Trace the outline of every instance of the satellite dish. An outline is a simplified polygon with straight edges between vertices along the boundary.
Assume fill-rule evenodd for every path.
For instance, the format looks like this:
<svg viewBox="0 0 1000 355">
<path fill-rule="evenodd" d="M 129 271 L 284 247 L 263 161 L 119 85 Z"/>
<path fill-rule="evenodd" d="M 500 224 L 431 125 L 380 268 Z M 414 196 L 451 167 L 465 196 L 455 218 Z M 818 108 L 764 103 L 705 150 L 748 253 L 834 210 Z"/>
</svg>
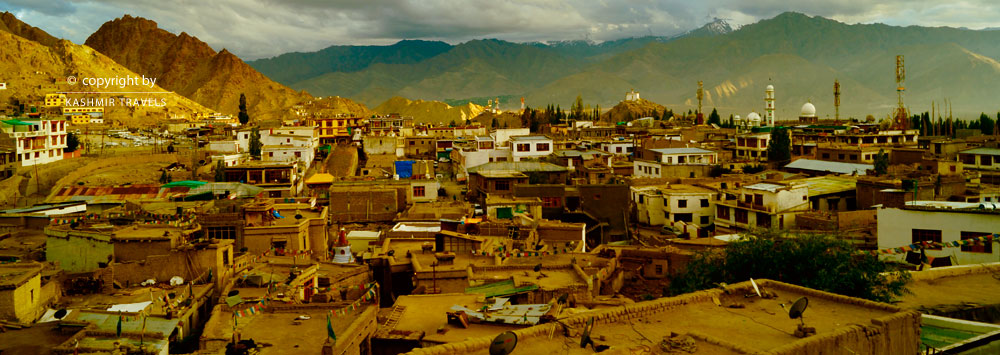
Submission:
<svg viewBox="0 0 1000 355">
<path fill-rule="evenodd" d="M 750 281 L 758 297 L 762 297 L 761 293 L 758 287 L 758 286 L 752 278 L 750 278 Z"/>
<path fill-rule="evenodd" d="M 808 299 L 805 297 L 801 297 L 793 303 L 789 310 L 789 317 L 792 319 L 796 319 L 798 318 L 801 322 L 802 314 L 808 305 Z"/>
<path fill-rule="evenodd" d="M 495 337 L 491 343 L 489 350 L 489 355 L 506 355 L 511 353 L 515 348 L 517 344 L 517 338 L 516 334 L 510 331 L 502 333 Z"/>
<path fill-rule="evenodd" d="M 239 294 L 239 291 L 237 290 L 232 290 L 226 295 L 229 297 L 235 296 Z"/>
<path fill-rule="evenodd" d="M 542 264 L 538 264 L 533 267 L 534 272 L 540 272 L 542 268 Z"/>
<path fill-rule="evenodd" d="M 59 309 L 54 313 L 53 317 L 60 320 L 68 315 L 68 311 L 65 309 Z"/>
<path fill-rule="evenodd" d="M 588 320 L 583 330 L 581 337 L 580 347 L 585 348 L 589 344 L 593 345 L 593 341 L 590 336 L 591 333 L 594 326 L 594 318 L 592 315 Z"/>
</svg>

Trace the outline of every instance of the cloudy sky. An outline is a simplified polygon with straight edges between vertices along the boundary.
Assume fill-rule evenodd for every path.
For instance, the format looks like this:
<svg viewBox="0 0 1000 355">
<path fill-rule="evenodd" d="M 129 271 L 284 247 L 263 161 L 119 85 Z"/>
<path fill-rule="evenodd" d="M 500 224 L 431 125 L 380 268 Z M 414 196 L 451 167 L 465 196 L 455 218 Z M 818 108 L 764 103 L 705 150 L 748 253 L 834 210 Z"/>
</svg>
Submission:
<svg viewBox="0 0 1000 355">
<path fill-rule="evenodd" d="M 175 33 L 183 31 L 200 38 L 218 50 L 225 48 L 245 59 L 255 59 L 292 51 L 312 51 L 338 44 L 389 44 L 402 39 L 430 39 L 456 43 L 475 38 L 498 38 L 513 41 L 534 41 L 588 39 L 598 41 L 644 35 L 673 35 L 702 25 L 718 17 L 734 25 L 748 24 L 788 11 L 823 16 L 849 23 L 885 23 L 894 25 L 950 26 L 976 29 L 1000 26 L 1000 2 L 993 0 L 793 0 L 630 0 L 297 0 L 0 0 L 0 11 L 10 11 L 20 19 L 53 35 L 81 43 L 103 23 L 126 14 L 153 19 L 162 28 Z"/>
</svg>

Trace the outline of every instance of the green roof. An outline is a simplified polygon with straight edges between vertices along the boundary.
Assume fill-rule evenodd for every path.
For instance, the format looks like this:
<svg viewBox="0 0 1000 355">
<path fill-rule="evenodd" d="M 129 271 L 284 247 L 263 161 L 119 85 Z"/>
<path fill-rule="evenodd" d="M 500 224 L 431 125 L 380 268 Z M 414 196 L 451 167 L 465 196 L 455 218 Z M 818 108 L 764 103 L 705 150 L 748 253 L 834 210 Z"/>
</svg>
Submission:
<svg viewBox="0 0 1000 355">
<path fill-rule="evenodd" d="M 185 181 L 180 181 L 168 183 L 161 186 L 165 188 L 178 187 L 187 187 L 192 188 L 199 187 L 206 184 L 208 182 L 188 180 L 183 180 Z"/>
<path fill-rule="evenodd" d="M 26 122 L 16 119 L 10 119 L 8 120 L 3 120 L 2 122 L 9 125 L 33 125 L 33 123 L 30 123 Z"/>
<path fill-rule="evenodd" d="M 485 294 L 486 298 L 495 297 L 503 297 L 532 291 L 538 289 L 538 285 L 529 285 L 515 288 L 513 280 L 507 280 L 498 282 L 465 288 L 465 294 Z"/>
</svg>

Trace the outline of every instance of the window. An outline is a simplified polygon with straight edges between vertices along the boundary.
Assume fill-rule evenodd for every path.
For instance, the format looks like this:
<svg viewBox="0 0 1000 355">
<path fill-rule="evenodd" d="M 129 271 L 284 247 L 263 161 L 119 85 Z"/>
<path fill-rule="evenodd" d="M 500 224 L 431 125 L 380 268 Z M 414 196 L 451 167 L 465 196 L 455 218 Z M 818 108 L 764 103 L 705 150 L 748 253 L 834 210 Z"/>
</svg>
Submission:
<svg viewBox="0 0 1000 355">
<path fill-rule="evenodd" d="M 519 143 L 521 144 L 517 144 L 516 147 L 518 152 L 526 152 L 530 151 L 530 145 L 525 143 Z"/>
<path fill-rule="evenodd" d="M 689 222 L 689 223 L 693 221 L 693 215 L 690 213 L 680 213 L 672 215 L 674 216 L 673 221 Z"/>
<path fill-rule="evenodd" d="M 498 180 L 500 181 L 495 181 L 494 186 L 494 190 L 501 191 L 506 191 L 510 190 L 510 181 L 502 180 Z"/>
<path fill-rule="evenodd" d="M 853 161 L 857 161 L 858 159 L 858 155 L 854 154 L 851 154 L 850 156 L 850 160 Z"/>
<path fill-rule="evenodd" d="M 655 273 L 658 275 L 662 275 L 663 273 L 663 266 L 662 264 L 659 264 L 655 265 Z"/>
<path fill-rule="evenodd" d="M 828 159 L 830 158 L 830 154 L 828 153 L 822 153 L 821 157 L 824 159 Z"/>
<path fill-rule="evenodd" d="M 681 208 L 686 208 L 687 206 L 687 200 L 682 199 L 677 201 L 678 203 L 678 207 Z"/>
<path fill-rule="evenodd" d="M 547 143 L 540 143 L 536 144 L 536 151 L 542 152 L 547 151 L 549 151 L 549 144 Z"/>
<path fill-rule="evenodd" d="M 968 165 L 975 165 L 976 161 L 976 157 L 975 155 L 967 154 L 963 154 L 962 156 L 961 154 L 962 163 Z"/>
<path fill-rule="evenodd" d="M 756 225 L 759 227 L 766 228 L 770 228 L 771 226 L 771 217 L 769 214 L 761 212 L 757 212 L 756 215 Z"/>
<path fill-rule="evenodd" d="M 932 230 L 916 229 L 912 229 L 912 243 L 919 243 L 924 241 L 929 242 L 935 242 L 940 243 L 942 240 L 942 234 L 941 230 Z M 939 250 L 943 249 L 939 246 L 935 247 L 929 247 L 926 249 L 935 250 Z"/>
<path fill-rule="evenodd" d="M 542 197 L 543 207 L 561 207 L 561 198 L 559 197 Z M 640 194 L 640 202 L 641 204 L 641 199 L 642 197 Z"/>
<path fill-rule="evenodd" d="M 992 156 L 986 155 L 981 155 L 980 158 L 980 165 L 988 166 L 992 166 L 993 165 L 993 161 Z"/>
<path fill-rule="evenodd" d="M 964 245 L 960 247 L 963 252 L 984 253 L 992 253 L 992 246 L 993 242 L 977 241 L 978 242 L 973 242 L 969 245 Z M 990 233 L 978 232 L 970 232 L 962 231 L 960 237 L 963 240 L 976 238 L 991 235 Z"/>
<path fill-rule="evenodd" d="M 710 206 L 709 201 L 708 199 L 701 199 L 700 202 L 701 207 L 708 207 Z"/>
<path fill-rule="evenodd" d="M 425 195 L 425 187 L 423 186 L 414 186 L 413 189 L 413 196 L 416 197 L 424 197 Z"/>
<path fill-rule="evenodd" d="M 701 216 L 700 219 L 700 224 L 705 225 L 709 224 L 710 222 L 710 217 L 708 216 Z"/>
<path fill-rule="evenodd" d="M 763 204 L 763 195 L 761 194 L 754 194 L 754 201 L 753 201 L 755 205 L 762 206 Z"/>
<path fill-rule="evenodd" d="M 413 146 L 414 146 L 416 142 L 413 140 L 412 140 L 408 143 L 411 143 L 408 145 Z"/>
<path fill-rule="evenodd" d="M 718 205 L 717 204 L 716 218 L 720 219 L 729 220 L 730 218 L 730 208 L 726 206 Z"/>
<path fill-rule="evenodd" d="M 838 154 L 838 159 L 840 160 L 844 160 L 845 158 L 845 154 Z"/>
<path fill-rule="evenodd" d="M 207 227 L 206 232 L 208 239 L 225 239 L 236 240 L 236 228 L 231 226 L 226 226 L 224 227 Z"/>
<path fill-rule="evenodd" d="M 622 153 L 622 147 L 616 147 L 616 153 Z"/>
<path fill-rule="evenodd" d="M 736 222 L 739 223 L 747 224 L 748 222 L 748 213 L 746 210 L 740 209 L 736 209 L 735 216 Z"/>
</svg>

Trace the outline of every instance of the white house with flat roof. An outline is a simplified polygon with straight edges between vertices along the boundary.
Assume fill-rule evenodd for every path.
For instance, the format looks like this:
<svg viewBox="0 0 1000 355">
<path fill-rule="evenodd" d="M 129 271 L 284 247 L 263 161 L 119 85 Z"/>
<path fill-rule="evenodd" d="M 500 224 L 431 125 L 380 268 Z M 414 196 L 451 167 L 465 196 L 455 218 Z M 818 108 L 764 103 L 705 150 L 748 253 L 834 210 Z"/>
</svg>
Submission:
<svg viewBox="0 0 1000 355">
<path fill-rule="evenodd" d="M 951 265 L 963 265 L 993 262 L 1000 260 L 1000 248 L 996 245 L 997 235 L 1000 231 L 1000 203 L 975 203 L 940 201 L 912 201 L 900 208 L 880 207 L 877 211 L 878 249 L 898 248 L 925 241 L 946 244 L 927 248 L 925 252 L 928 258 L 952 258 Z M 957 241 L 970 240 L 974 241 L 981 237 L 992 237 L 992 242 L 979 241 L 957 246 L 947 245 Z M 882 257 L 902 261 L 906 257 L 906 253 L 880 254 Z"/>
<path fill-rule="evenodd" d="M 511 146 L 511 153 L 513 161 L 520 161 L 527 158 L 538 158 L 550 155 L 553 151 L 553 140 L 548 137 L 540 135 L 530 135 L 526 136 L 515 136 L 510 138 Z"/>
<path fill-rule="evenodd" d="M 698 148 L 660 148 L 658 149 L 651 149 L 648 151 L 652 152 L 653 160 L 666 164 L 674 165 L 693 164 L 715 164 L 718 160 L 718 154 L 714 151 Z"/>
<path fill-rule="evenodd" d="M 1000 148 L 981 147 L 958 152 L 959 161 L 961 161 L 964 169 L 995 170 L 1000 170 Z"/>
<path fill-rule="evenodd" d="M 757 228 L 767 229 L 772 228 L 783 229 L 793 227 L 796 214 L 810 210 L 809 189 L 808 184 L 800 182 L 761 182 L 743 186 L 737 190 L 725 191 L 716 202 L 715 225 L 720 232 L 735 232 Z"/>
</svg>

